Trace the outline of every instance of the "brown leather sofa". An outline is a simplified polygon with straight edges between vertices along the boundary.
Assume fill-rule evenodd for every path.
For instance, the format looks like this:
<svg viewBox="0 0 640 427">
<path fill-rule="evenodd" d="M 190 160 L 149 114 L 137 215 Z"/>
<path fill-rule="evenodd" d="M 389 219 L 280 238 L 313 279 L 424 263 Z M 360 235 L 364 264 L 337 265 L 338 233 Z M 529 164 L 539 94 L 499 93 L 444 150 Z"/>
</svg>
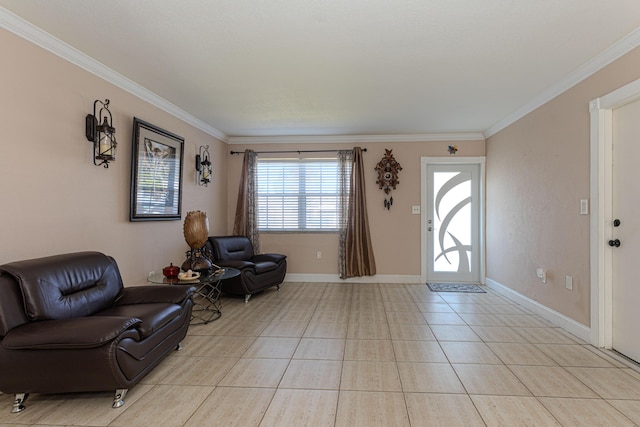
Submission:
<svg viewBox="0 0 640 427">
<path fill-rule="evenodd" d="M 276 286 L 279 290 L 279 285 L 283 282 L 286 274 L 287 263 L 286 256 L 281 254 L 254 254 L 253 246 L 248 238 L 244 236 L 210 236 L 206 244 L 207 252 L 211 253 L 213 263 L 222 267 L 232 267 L 240 270 L 240 275 L 223 281 L 221 287 L 223 292 L 233 295 L 243 295 L 247 303 L 252 294 L 259 292 L 271 287 Z"/>
<path fill-rule="evenodd" d="M 183 286 L 151 285 L 134 287 L 124 287 L 115 259 L 97 252 L 81 252 L 8 263 L 0 267 L 0 392 L 16 394 L 12 412 L 20 412 L 29 393 L 59 393 L 116 390 L 113 407 L 123 406 L 125 393 L 149 372 L 173 349 L 180 349 L 180 342 L 186 335 L 191 315 L 193 287 Z"/>
</svg>

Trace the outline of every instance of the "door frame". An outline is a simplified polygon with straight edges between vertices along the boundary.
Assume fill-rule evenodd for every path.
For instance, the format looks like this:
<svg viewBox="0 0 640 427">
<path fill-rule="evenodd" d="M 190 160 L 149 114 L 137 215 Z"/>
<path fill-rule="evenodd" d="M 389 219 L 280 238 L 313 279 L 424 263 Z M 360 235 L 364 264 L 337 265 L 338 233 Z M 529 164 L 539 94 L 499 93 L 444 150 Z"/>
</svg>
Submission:
<svg viewBox="0 0 640 427">
<path fill-rule="evenodd" d="M 613 170 L 612 166 L 613 152 L 613 110 L 630 103 L 640 100 L 640 79 L 589 102 L 590 118 L 590 196 L 591 200 L 590 235 L 590 251 L 591 313 L 590 318 L 591 344 L 608 349 L 612 349 L 613 323 L 613 312 L 612 296 L 613 288 L 612 249 L 606 244 L 613 232 L 612 222 L 613 218 L 612 205 L 613 207 L 612 190 Z"/>
<path fill-rule="evenodd" d="M 478 257 L 479 259 L 479 279 L 481 284 L 485 284 L 485 242 L 484 238 L 485 232 L 485 218 L 484 214 L 485 198 L 485 167 L 486 157 L 482 156 L 472 157 L 421 157 L 421 185 L 420 189 L 421 203 L 421 247 L 420 251 L 421 257 L 421 282 L 426 284 L 427 276 L 427 253 L 426 253 L 428 234 L 427 233 L 427 188 L 426 184 L 427 176 L 427 164 L 458 164 L 462 165 L 469 164 L 479 164 L 480 168 L 479 185 L 479 237 Z"/>
</svg>

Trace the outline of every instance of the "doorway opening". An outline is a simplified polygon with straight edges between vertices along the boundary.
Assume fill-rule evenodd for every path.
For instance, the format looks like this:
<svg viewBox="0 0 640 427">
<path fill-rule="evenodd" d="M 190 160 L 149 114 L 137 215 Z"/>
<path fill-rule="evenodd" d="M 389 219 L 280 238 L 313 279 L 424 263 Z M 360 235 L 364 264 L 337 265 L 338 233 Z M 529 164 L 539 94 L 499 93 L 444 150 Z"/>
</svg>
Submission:
<svg viewBox="0 0 640 427">
<path fill-rule="evenodd" d="M 591 186 L 590 195 L 592 208 L 590 222 L 591 305 L 591 343 L 596 346 L 613 349 L 613 322 L 614 264 L 613 260 L 615 247 L 614 233 L 613 190 L 613 180 L 614 110 L 640 100 L 640 79 L 590 102 L 591 128 Z M 614 242 L 614 246 L 609 246 L 609 240 Z"/>
<path fill-rule="evenodd" d="M 484 157 L 436 158 L 421 158 L 421 269 L 423 282 L 434 283 L 482 283 L 484 276 L 483 207 Z"/>
</svg>

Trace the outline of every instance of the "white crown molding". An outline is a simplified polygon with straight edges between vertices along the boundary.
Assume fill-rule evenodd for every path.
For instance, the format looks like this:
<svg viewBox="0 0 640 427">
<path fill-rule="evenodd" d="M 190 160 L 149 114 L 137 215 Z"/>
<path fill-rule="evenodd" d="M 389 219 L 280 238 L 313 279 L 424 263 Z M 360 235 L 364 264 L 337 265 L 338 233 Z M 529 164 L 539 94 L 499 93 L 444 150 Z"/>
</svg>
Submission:
<svg viewBox="0 0 640 427">
<path fill-rule="evenodd" d="M 488 129 L 484 133 L 484 137 L 489 138 L 497 133 L 569 89 L 584 80 L 638 46 L 640 46 L 640 28 L 638 28 L 607 49 L 566 77 L 550 87 L 532 100 L 505 118 Z"/>
<path fill-rule="evenodd" d="M 419 134 L 393 135 L 356 135 L 282 136 L 230 137 L 163 98 L 50 34 L 0 6 L 0 26 L 34 44 L 95 75 L 180 119 L 200 130 L 229 144 L 303 143 L 353 143 L 376 142 L 417 142 L 440 141 L 485 140 L 482 133 Z"/>
<path fill-rule="evenodd" d="M 484 141 L 484 135 L 481 133 L 442 133 L 438 134 L 407 134 L 385 135 L 327 135 L 291 136 L 287 135 L 281 136 L 274 136 L 228 137 L 227 142 L 231 145 L 248 144 L 301 143 L 361 143 L 384 142 L 392 143 L 395 142 L 418 142 L 441 141 L 466 141 L 473 140 Z"/>
<path fill-rule="evenodd" d="M 103 64 L 32 24 L 0 6 L 0 27 L 5 29 L 83 69 L 134 95 L 204 132 L 214 137 L 226 142 L 228 138 L 225 134 L 163 98 L 143 87 Z"/>
<path fill-rule="evenodd" d="M 640 45 L 640 27 L 632 32 L 571 74 L 555 84 L 529 102 L 482 133 L 409 134 L 387 135 L 270 136 L 256 137 L 230 137 L 179 107 L 76 49 L 4 8 L 0 6 L 0 27 L 5 29 L 126 91 L 212 136 L 230 144 L 293 143 L 334 143 L 403 142 L 456 141 L 467 140 L 484 140 L 494 135 L 536 109 Z"/>
</svg>

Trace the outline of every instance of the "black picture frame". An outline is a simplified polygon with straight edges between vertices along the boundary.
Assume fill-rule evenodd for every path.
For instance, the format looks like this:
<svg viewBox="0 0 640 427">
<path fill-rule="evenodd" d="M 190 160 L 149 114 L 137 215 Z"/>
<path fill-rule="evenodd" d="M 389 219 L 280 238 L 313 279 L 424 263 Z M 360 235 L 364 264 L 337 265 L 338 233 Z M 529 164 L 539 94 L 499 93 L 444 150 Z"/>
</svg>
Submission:
<svg viewBox="0 0 640 427">
<path fill-rule="evenodd" d="M 130 221 L 181 220 L 181 205 L 183 181 L 182 174 L 184 151 L 184 138 L 135 117 L 134 116 L 132 139 L 132 161 L 130 211 Z"/>
</svg>

